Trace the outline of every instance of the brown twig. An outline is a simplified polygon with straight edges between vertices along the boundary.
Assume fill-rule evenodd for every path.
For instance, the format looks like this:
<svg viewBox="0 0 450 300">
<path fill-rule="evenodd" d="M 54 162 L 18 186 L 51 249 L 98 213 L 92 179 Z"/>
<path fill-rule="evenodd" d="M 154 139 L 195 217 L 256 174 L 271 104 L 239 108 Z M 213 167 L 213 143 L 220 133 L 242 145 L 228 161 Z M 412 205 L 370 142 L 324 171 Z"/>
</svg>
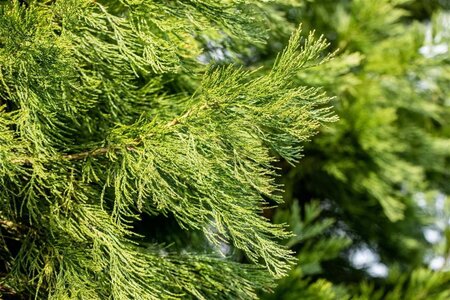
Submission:
<svg viewBox="0 0 450 300">
<path fill-rule="evenodd" d="M 24 236 L 24 232 L 27 232 L 36 233 L 35 229 L 26 225 L 20 223 L 16 223 L 12 221 L 3 219 L 0 219 L 0 226 L 10 233 L 13 234 L 18 235 L 12 238 L 19 241 L 21 239 L 19 238 Z"/>
<path fill-rule="evenodd" d="M 109 150 L 109 148 L 107 147 L 101 147 L 103 148 L 98 148 L 94 150 L 90 151 L 80 152 L 82 153 L 69 154 L 63 155 L 63 159 L 64 158 L 68 160 L 81 160 L 91 156 L 97 156 L 106 154 Z"/>
<path fill-rule="evenodd" d="M 17 292 L 11 288 L 2 284 L 0 284 L 0 299 L 3 299 L 1 295 L 10 297 L 17 296 L 18 296 Z M 5 297 L 4 299 L 6 299 Z"/>
</svg>

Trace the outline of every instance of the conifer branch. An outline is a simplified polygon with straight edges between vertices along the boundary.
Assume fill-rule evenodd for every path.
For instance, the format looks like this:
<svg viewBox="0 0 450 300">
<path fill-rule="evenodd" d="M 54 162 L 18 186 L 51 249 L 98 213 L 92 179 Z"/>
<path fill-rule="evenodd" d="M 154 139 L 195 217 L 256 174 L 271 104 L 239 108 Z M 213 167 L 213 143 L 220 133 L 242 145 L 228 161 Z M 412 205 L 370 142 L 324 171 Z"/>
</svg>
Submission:
<svg viewBox="0 0 450 300">
<path fill-rule="evenodd" d="M 100 147 L 102 148 L 97 148 L 93 150 L 72 154 L 66 154 L 62 156 L 64 159 L 71 160 L 82 160 L 91 157 L 101 156 L 107 154 L 110 149 L 119 149 L 114 147 Z M 188 118 L 190 116 L 196 111 L 202 110 L 207 108 L 208 104 L 205 103 L 196 109 L 190 109 L 181 116 L 173 119 L 165 125 L 166 129 L 172 127 L 178 124 L 183 120 Z M 142 141 L 139 137 L 134 142 L 123 147 L 129 151 L 134 151 L 135 149 L 134 147 L 139 145 Z"/>
<path fill-rule="evenodd" d="M 61 158 L 68 160 L 81 160 L 85 159 L 89 157 L 94 157 L 106 155 L 111 149 L 118 149 L 114 147 L 101 147 L 91 150 L 78 153 L 68 154 L 63 154 Z M 173 119 L 164 126 L 167 128 L 169 128 L 178 124 L 183 120 L 187 118 L 192 115 L 196 111 L 203 110 L 207 108 L 209 104 L 205 103 L 196 109 L 190 109 L 178 118 Z M 32 160 L 28 158 L 17 158 L 10 161 L 14 164 L 30 165 L 32 164 Z M 133 151 L 135 146 L 139 145 L 142 142 L 139 138 L 129 145 L 126 145 L 124 148 L 130 151 Z"/>
<path fill-rule="evenodd" d="M 0 219 L 0 226 L 1 226 L 9 230 L 16 231 L 18 231 L 20 227 L 23 227 L 19 224 L 13 223 L 12 221 Z"/>
<path fill-rule="evenodd" d="M 231 65 L 208 68 L 197 60 L 205 41 L 221 38 L 243 41 L 227 50 L 240 49 L 248 42 L 260 42 L 265 39 L 254 16 L 255 1 L 138 1 L 113 1 L 69 0 L 51 1 L 45 5 L 32 0 L 26 8 L 15 0 L 2 5 L 0 12 L 0 35 L 3 41 L 0 56 L 0 80 L 5 89 L 1 96 L 17 110 L 0 113 L 0 183 L 7 188 L 0 190 L 0 196 L 9 214 L 27 218 L 41 236 L 38 240 L 28 234 L 13 261 L 14 279 L 25 277 L 28 284 L 36 289 L 36 297 L 99 299 L 217 298 L 256 299 L 256 289 L 269 288 L 274 279 L 285 275 L 293 263 L 292 252 L 280 243 L 291 235 L 283 225 L 271 223 L 261 215 L 262 208 L 268 205 L 262 195 L 281 203 L 280 188 L 275 181 L 274 152 L 291 162 L 299 159 L 303 143 L 313 135 L 322 123 L 335 120 L 327 104 L 329 99 L 321 89 L 296 85 L 292 79 L 302 70 L 321 61 L 321 53 L 328 43 L 311 35 L 302 43 L 300 29 L 294 33 L 285 50 L 276 60 L 272 69 L 251 71 Z M 139 238 L 130 223 L 141 222 L 144 214 L 172 216 L 183 229 L 196 229 L 205 240 L 205 249 L 215 251 L 225 243 L 242 251 L 252 264 L 240 264 L 233 261 L 199 254 L 162 253 L 163 246 L 148 247 L 147 242 L 154 237 L 147 231 Z M 190 82 L 180 89 L 161 82 L 163 77 L 178 82 L 187 77 Z M 14 230 L 28 230 L 5 220 L 0 226 Z M 92 164 L 88 157 L 108 157 Z M 190 97 L 177 95 L 181 89 Z"/>
<path fill-rule="evenodd" d="M 78 153 L 70 154 L 66 154 L 62 156 L 64 159 L 71 160 L 80 160 L 85 159 L 89 157 L 92 157 L 104 155 L 108 152 L 110 148 L 108 147 L 103 147 L 101 148 L 97 148 L 93 150 L 89 151 L 82 152 Z"/>
<path fill-rule="evenodd" d="M 0 295 L 11 297 L 15 297 L 18 296 L 17 290 L 16 292 L 13 288 L 12 288 L 8 286 L 1 284 L 0 285 Z"/>
<path fill-rule="evenodd" d="M 27 233 L 37 234 L 37 230 L 29 226 L 25 225 L 21 223 L 14 222 L 10 220 L 0 219 L 0 226 L 2 227 L 11 233 L 15 234 L 14 238 L 18 240 Z"/>
</svg>

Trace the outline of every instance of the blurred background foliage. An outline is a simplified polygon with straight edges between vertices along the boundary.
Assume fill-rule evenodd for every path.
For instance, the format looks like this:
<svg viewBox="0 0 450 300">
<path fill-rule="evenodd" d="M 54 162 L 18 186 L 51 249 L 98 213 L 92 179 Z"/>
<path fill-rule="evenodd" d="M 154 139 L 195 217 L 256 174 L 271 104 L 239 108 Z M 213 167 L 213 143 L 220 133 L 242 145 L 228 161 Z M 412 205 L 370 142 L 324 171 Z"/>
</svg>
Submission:
<svg viewBox="0 0 450 300">
<path fill-rule="evenodd" d="M 335 96 L 333 104 L 340 121 L 323 130 L 305 146 L 304 157 L 296 167 L 285 164 L 279 165 L 283 172 L 281 180 L 285 187 L 285 206 L 269 212 L 275 222 L 287 222 L 297 235 L 286 243 L 298 254 L 298 264 L 287 278 L 281 281 L 274 294 L 262 295 L 267 299 L 450 299 L 450 256 L 450 201 L 448 197 L 450 173 L 450 57 L 449 53 L 450 27 L 450 1 L 366 0 L 345 0 L 337 1 L 312 1 L 281 1 L 264 9 L 271 28 L 270 43 L 256 47 L 241 59 L 249 64 L 270 64 L 296 24 L 302 23 L 305 30 L 315 30 L 317 35 L 324 35 L 330 43 L 330 51 L 336 51 L 333 61 L 298 74 L 295 79 L 298 83 L 325 87 L 328 93 Z"/>
</svg>

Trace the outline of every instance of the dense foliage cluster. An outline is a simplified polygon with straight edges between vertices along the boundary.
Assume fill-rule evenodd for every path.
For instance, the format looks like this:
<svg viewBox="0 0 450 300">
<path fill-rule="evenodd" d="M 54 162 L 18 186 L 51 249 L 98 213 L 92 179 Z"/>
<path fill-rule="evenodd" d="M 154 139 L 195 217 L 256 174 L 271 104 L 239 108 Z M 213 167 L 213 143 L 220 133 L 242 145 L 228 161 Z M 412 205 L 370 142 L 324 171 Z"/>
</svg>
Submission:
<svg viewBox="0 0 450 300">
<path fill-rule="evenodd" d="M 292 79 L 299 71 L 327 60 L 327 55 L 321 57 L 326 44 L 323 39 L 310 35 L 301 43 L 300 29 L 295 32 L 286 47 L 269 68 L 252 70 L 231 65 L 219 66 L 204 63 L 199 57 L 206 43 L 220 38 L 233 39 L 250 44 L 262 42 L 264 38 L 256 27 L 264 28 L 264 22 L 251 16 L 259 7 L 251 1 L 173 1 L 121 1 L 59 0 L 55 1 L 6 1 L 0 8 L 1 144 L 0 190 L 2 235 L 2 289 L 12 294 L 60 299 L 73 298 L 93 299 L 228 298 L 253 298 L 257 289 L 269 289 L 274 279 L 286 274 L 293 262 L 291 251 L 278 242 L 290 235 L 283 225 L 273 224 L 259 214 L 269 201 L 281 201 L 279 187 L 274 181 L 273 152 L 293 163 L 299 158 L 302 143 L 315 133 L 321 123 L 335 120 L 326 104 L 329 98 L 318 88 L 297 85 Z M 152 231 L 161 231 L 172 221 L 179 227 L 208 242 L 209 246 L 196 251 L 183 243 L 176 246 Z M 229 245 L 240 250 L 249 262 L 241 265 L 226 256 L 220 249 Z"/>
<path fill-rule="evenodd" d="M 450 68 L 448 51 L 441 50 L 450 39 L 444 5 L 439 1 L 379 0 L 306 1 L 298 0 L 26 0 L 0 1 L 0 289 L 5 297 L 64 299 L 320 299 L 449 299 L 450 273 L 428 269 L 427 255 L 450 256 L 450 246 L 444 240 L 432 250 L 422 231 L 436 223 L 443 234 L 450 216 L 429 209 L 437 196 L 448 213 L 450 143 Z M 389 270 L 388 278 L 376 278 L 352 265 L 351 254 L 361 246 L 374 250 Z"/>
</svg>

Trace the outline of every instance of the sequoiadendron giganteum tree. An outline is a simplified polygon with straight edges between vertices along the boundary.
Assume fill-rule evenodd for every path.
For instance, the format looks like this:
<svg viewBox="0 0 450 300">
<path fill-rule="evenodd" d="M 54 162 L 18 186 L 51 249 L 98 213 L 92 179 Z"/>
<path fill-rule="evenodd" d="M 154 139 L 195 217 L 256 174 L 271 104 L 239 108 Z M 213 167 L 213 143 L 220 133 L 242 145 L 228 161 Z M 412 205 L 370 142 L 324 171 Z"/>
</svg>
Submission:
<svg viewBox="0 0 450 300">
<path fill-rule="evenodd" d="M 264 42 L 268 17 L 261 14 L 263 7 L 258 1 L 130 1 L 57 0 L 53 1 L 0 1 L 0 183 L 1 267 L 0 290 L 9 296 L 60 299 L 220 299 L 256 298 L 256 289 L 271 289 L 274 280 L 286 274 L 293 262 L 291 251 L 280 242 L 291 235 L 283 225 L 274 225 L 260 214 L 269 201 L 281 202 L 280 187 L 275 182 L 274 154 L 292 163 L 299 159 L 302 146 L 318 129 L 321 123 L 336 120 L 326 105 L 329 99 L 320 89 L 296 84 L 292 79 L 299 71 L 329 60 L 323 53 L 327 42 L 310 34 L 303 41 L 297 29 L 270 68 L 241 67 L 224 62 L 205 64 L 199 58 L 209 41 L 218 40 L 232 53 L 251 44 L 260 45 Z M 179 230 L 168 231 L 168 236 L 179 234 L 184 244 L 169 243 L 159 234 L 170 225 Z M 217 253 L 227 244 L 240 258 Z M 195 249 L 194 240 L 204 244 L 203 249 Z"/>
</svg>

